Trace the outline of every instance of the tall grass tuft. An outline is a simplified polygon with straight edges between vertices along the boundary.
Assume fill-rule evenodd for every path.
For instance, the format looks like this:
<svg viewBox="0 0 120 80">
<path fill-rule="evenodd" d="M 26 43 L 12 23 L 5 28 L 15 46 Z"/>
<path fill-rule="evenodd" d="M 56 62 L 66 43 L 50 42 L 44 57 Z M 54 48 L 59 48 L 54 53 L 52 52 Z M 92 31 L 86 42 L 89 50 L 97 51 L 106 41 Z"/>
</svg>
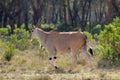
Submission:
<svg viewBox="0 0 120 80">
<path fill-rule="evenodd" d="M 7 46 L 5 52 L 3 54 L 2 58 L 5 60 L 10 61 L 11 59 L 15 54 L 16 50 L 15 45 L 9 42 L 8 41 Z"/>
</svg>

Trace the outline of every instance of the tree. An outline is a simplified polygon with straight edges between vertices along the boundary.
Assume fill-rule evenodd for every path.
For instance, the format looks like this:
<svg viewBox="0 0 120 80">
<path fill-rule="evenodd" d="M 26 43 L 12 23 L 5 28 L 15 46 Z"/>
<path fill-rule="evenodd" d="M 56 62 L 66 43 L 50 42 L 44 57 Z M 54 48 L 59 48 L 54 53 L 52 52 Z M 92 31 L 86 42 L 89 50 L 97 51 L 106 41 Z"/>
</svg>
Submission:
<svg viewBox="0 0 120 80">
<path fill-rule="evenodd" d="M 1 27 L 5 27 L 9 24 L 11 28 L 10 33 L 11 34 L 13 34 L 13 30 L 15 29 L 15 25 L 16 23 L 18 28 L 19 27 L 23 24 L 25 24 L 25 29 L 28 30 L 28 24 L 36 24 L 38 21 L 38 19 L 41 19 L 43 23 L 47 23 L 48 24 L 52 23 L 56 24 L 58 23 L 65 24 L 69 25 L 69 28 L 79 29 L 83 30 L 81 31 L 87 30 L 91 31 L 92 27 L 93 29 L 92 25 L 99 24 L 97 23 L 102 24 L 106 23 L 111 22 L 114 17 L 119 16 L 120 16 L 120 7 L 119 9 L 120 1 L 118 0 L 21 0 L 0 0 L 0 25 Z"/>
<path fill-rule="evenodd" d="M 117 17 L 115 16 L 120 16 L 120 7 L 119 9 L 120 1 L 118 0 L 109 0 L 108 3 L 108 21 L 111 22 L 113 18 Z"/>
</svg>

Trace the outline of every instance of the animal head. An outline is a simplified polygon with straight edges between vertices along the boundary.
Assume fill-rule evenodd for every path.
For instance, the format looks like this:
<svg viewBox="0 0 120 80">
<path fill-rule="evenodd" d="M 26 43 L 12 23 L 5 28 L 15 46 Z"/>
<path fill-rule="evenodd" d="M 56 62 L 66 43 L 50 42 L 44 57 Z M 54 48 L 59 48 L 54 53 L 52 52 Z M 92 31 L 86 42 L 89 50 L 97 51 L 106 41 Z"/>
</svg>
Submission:
<svg viewBox="0 0 120 80">
<path fill-rule="evenodd" d="M 37 38 L 36 33 L 37 35 L 37 27 L 35 26 L 34 25 L 31 31 L 31 38 L 30 36 L 31 41 L 35 38 Z"/>
<path fill-rule="evenodd" d="M 44 48 L 46 40 L 47 32 L 43 31 L 42 29 L 38 28 L 38 26 L 39 20 L 36 26 L 33 26 L 31 33 L 31 41 L 35 38 L 39 39 L 40 41 L 40 46 L 42 47 L 43 46 Z"/>
<path fill-rule="evenodd" d="M 36 25 L 33 25 L 31 32 L 31 38 L 30 36 L 31 42 L 34 38 L 38 38 L 37 37 L 38 32 L 37 34 L 38 26 L 42 25 L 41 24 L 41 20 L 39 19 Z"/>
</svg>

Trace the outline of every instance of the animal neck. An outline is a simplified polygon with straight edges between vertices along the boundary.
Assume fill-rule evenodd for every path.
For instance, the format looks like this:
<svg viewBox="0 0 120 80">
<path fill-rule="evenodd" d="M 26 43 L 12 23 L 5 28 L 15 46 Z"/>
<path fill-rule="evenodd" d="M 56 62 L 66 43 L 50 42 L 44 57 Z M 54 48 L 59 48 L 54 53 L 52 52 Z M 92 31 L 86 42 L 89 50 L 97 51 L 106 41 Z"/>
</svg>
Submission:
<svg viewBox="0 0 120 80">
<path fill-rule="evenodd" d="M 40 29 L 37 29 L 37 35 L 39 39 L 40 40 L 42 45 L 45 47 L 47 39 L 48 33 Z"/>
</svg>

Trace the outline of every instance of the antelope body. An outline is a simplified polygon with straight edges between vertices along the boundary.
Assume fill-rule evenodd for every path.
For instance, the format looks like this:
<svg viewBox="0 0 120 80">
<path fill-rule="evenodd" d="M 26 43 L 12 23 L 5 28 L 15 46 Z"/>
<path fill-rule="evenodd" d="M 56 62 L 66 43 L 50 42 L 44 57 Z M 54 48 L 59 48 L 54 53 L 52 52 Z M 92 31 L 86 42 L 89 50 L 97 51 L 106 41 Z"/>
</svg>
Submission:
<svg viewBox="0 0 120 80">
<path fill-rule="evenodd" d="M 41 46 L 45 47 L 47 50 L 49 54 L 49 60 L 50 64 L 56 68 L 57 68 L 56 63 L 57 56 L 56 58 L 57 53 L 72 53 L 73 63 L 70 69 L 72 70 L 77 64 L 77 53 L 79 50 L 85 53 L 87 58 L 91 65 L 91 58 L 89 54 L 88 55 L 87 46 L 87 36 L 82 32 L 55 32 L 57 31 L 46 32 L 39 28 L 36 27 L 35 26 L 31 35 L 31 39 L 35 38 L 36 37 L 40 40 L 41 44 Z M 92 55 L 92 48 L 90 52 L 91 52 Z"/>
</svg>

